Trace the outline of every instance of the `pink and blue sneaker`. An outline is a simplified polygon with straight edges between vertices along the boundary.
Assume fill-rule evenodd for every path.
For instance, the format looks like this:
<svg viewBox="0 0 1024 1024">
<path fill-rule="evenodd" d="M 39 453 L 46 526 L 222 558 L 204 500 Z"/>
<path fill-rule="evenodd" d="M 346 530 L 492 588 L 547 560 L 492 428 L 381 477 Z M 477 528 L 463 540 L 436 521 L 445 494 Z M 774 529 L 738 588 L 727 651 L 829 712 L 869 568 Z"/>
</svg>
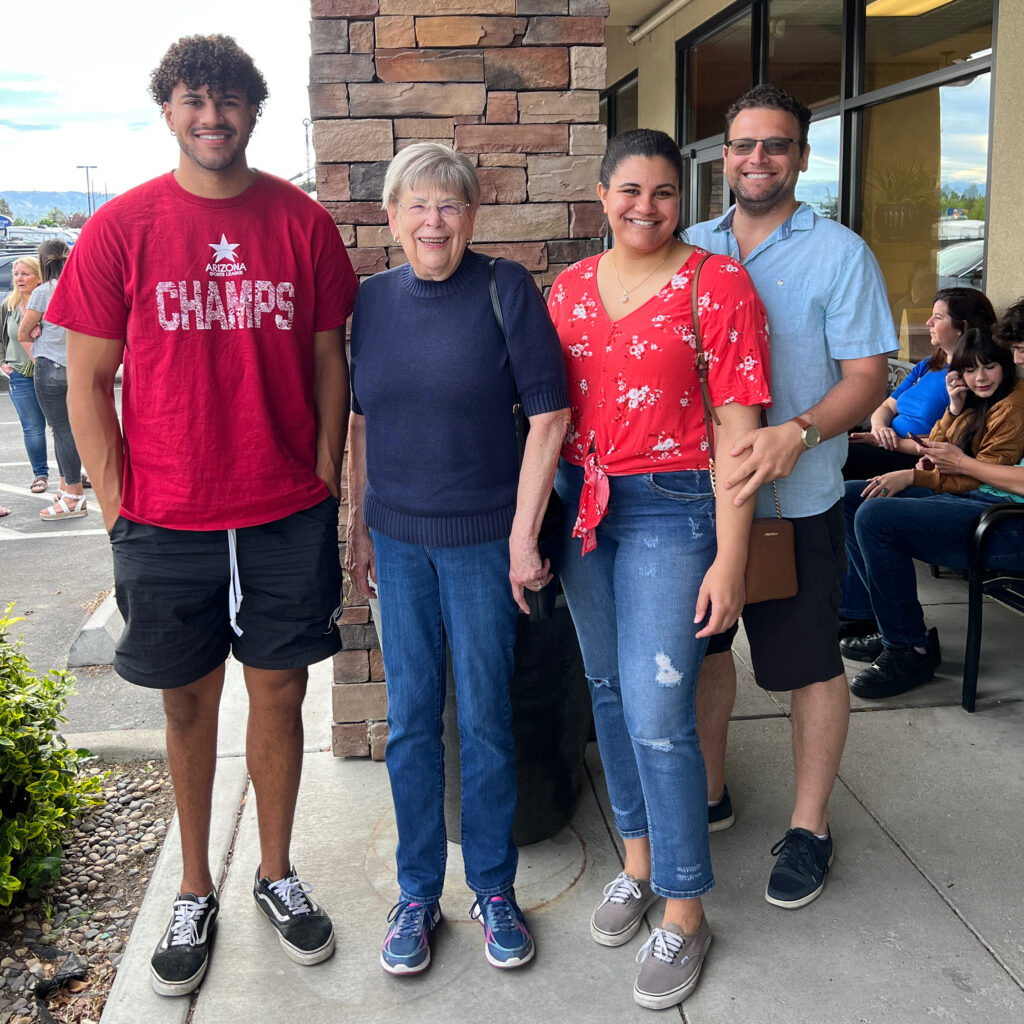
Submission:
<svg viewBox="0 0 1024 1024">
<path fill-rule="evenodd" d="M 391 910 L 388 917 L 390 927 L 382 945 L 380 963 L 384 970 L 393 975 L 416 974 L 428 968 L 431 957 L 429 942 L 430 933 L 443 921 L 439 903 L 425 904 L 401 900 Z"/>
<path fill-rule="evenodd" d="M 535 947 L 523 914 L 515 901 L 514 892 L 510 889 L 506 893 L 492 896 L 480 896 L 471 909 L 470 915 L 472 919 L 480 921 L 485 932 L 485 956 L 489 964 L 498 968 L 510 968 L 523 965 L 534 957 Z"/>
</svg>

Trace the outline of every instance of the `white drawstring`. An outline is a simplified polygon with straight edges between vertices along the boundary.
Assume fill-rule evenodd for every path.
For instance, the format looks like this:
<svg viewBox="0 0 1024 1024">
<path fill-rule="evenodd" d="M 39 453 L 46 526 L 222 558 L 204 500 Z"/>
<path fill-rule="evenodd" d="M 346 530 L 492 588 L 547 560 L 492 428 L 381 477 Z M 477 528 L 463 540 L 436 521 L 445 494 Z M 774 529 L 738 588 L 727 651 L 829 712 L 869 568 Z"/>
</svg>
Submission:
<svg viewBox="0 0 1024 1024">
<path fill-rule="evenodd" d="M 231 627 L 238 636 L 243 635 L 243 631 L 237 624 L 237 615 L 243 599 L 237 561 L 236 542 L 236 529 L 227 529 L 229 553 L 230 577 L 228 599 L 229 614 Z"/>
</svg>

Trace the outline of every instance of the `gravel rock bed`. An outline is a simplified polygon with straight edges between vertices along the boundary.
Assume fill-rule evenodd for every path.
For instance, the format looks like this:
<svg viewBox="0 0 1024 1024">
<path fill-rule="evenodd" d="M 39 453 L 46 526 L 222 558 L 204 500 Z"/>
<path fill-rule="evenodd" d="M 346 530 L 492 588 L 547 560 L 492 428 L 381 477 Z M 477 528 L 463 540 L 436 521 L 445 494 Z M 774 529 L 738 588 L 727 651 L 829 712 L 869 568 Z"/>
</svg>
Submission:
<svg viewBox="0 0 1024 1024">
<path fill-rule="evenodd" d="M 55 885 L 34 898 L 17 900 L 9 908 L 0 908 L 0 1024 L 67 1022 L 94 1024 L 98 1021 L 129 937 L 174 810 L 173 792 L 165 760 L 117 765 L 92 762 L 82 770 L 89 775 L 108 775 L 103 783 L 105 802 L 79 821 L 65 839 L 62 875 Z M 37 998 L 37 987 L 55 988 L 45 999 Z"/>
</svg>

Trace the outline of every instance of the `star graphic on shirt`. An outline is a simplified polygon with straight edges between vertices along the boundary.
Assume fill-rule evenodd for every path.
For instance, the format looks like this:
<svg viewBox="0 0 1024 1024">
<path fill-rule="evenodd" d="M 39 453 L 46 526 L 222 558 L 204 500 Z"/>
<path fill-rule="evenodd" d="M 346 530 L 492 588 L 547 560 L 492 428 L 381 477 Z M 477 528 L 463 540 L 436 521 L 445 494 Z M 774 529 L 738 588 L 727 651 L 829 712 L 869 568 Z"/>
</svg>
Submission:
<svg viewBox="0 0 1024 1024">
<path fill-rule="evenodd" d="M 235 257 L 235 250 L 239 247 L 240 243 L 228 243 L 226 236 L 223 232 L 219 243 L 208 243 L 210 247 L 214 250 L 214 262 L 229 261 L 234 261 Z"/>
</svg>

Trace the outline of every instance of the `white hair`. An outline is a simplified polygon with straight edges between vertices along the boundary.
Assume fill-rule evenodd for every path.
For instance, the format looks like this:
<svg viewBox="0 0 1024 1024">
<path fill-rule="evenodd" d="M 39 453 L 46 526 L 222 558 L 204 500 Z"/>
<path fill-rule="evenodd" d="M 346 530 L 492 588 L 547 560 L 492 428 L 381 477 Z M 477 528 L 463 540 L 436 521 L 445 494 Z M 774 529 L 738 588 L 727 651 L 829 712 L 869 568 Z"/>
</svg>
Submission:
<svg viewBox="0 0 1024 1024">
<path fill-rule="evenodd" d="M 475 167 L 467 157 L 440 143 L 423 142 L 412 144 L 401 151 L 392 159 L 386 173 L 383 186 L 382 209 L 387 209 L 390 203 L 397 203 L 399 195 L 406 189 L 421 185 L 433 185 L 446 192 L 461 196 L 472 207 L 478 206 L 480 199 L 480 186 Z"/>
</svg>

